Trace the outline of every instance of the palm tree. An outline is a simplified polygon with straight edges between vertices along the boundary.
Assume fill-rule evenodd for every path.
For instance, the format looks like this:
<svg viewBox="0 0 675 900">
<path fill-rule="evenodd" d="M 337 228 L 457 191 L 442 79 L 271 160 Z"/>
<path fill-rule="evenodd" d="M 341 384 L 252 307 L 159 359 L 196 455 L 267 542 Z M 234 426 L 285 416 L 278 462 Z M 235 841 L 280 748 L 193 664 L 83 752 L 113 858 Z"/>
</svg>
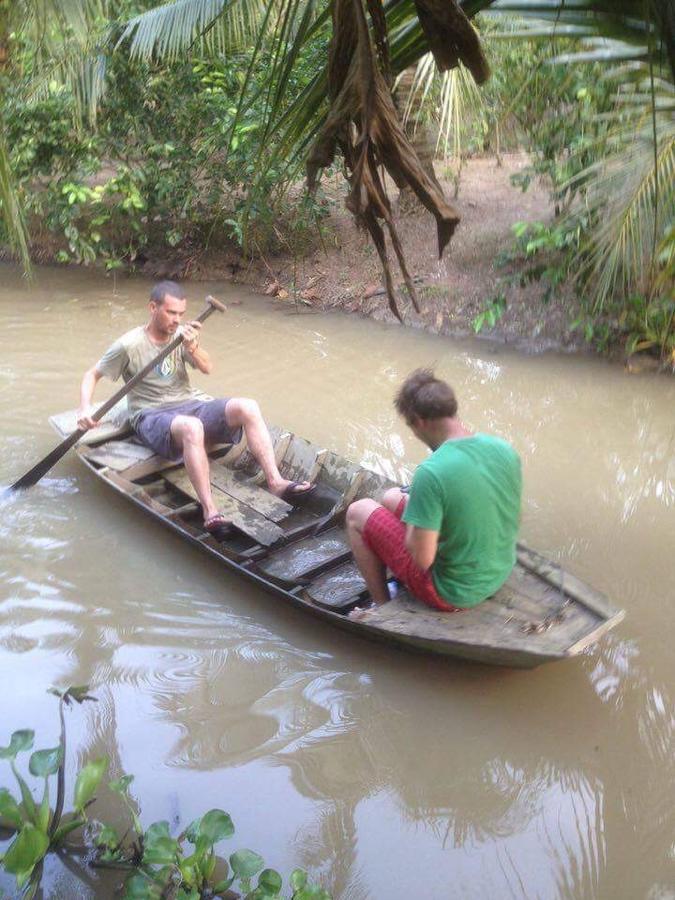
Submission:
<svg viewBox="0 0 675 900">
<path fill-rule="evenodd" d="M 478 36 L 468 20 L 482 11 L 496 18 L 518 14 L 531 25 L 526 36 L 548 38 L 556 34 L 597 42 L 582 58 L 649 61 L 659 76 L 672 84 L 675 79 L 675 17 L 670 0 L 447 0 L 442 4 L 429 0 L 329 0 L 279 0 L 266 4 L 258 0 L 236 3 L 231 0 L 172 0 L 131 19 L 115 36 L 113 45 L 143 59 L 184 57 L 198 46 L 200 52 L 221 52 L 234 41 L 248 39 L 253 45 L 249 71 L 239 98 L 239 114 L 251 100 L 252 74 L 263 49 L 272 53 L 267 75 L 265 113 L 258 172 L 273 164 L 291 175 L 305 158 L 310 189 L 316 184 L 320 172 L 339 154 L 344 162 L 350 186 L 347 204 L 359 222 L 369 230 L 381 258 L 390 306 L 399 315 L 390 272 L 385 234 L 387 230 L 415 307 L 416 298 L 379 170 L 383 165 L 399 187 L 408 185 L 437 220 L 439 253 L 443 251 L 459 220 L 458 213 L 426 174 L 399 121 L 391 96 L 393 77 L 431 52 L 440 71 L 451 71 L 462 63 L 480 84 L 489 74 Z M 332 38 L 327 63 L 296 98 L 288 95 L 289 78 L 303 51 L 330 19 L 332 23 Z M 62 25 L 78 5 L 68 0 L 40 0 L 40 6 Z M 18 236 L 16 215 L 9 230 Z M 104 0 L 88 0 L 99 11 Z M 10 205 L 5 202 L 3 212 L 8 219 Z"/>
</svg>

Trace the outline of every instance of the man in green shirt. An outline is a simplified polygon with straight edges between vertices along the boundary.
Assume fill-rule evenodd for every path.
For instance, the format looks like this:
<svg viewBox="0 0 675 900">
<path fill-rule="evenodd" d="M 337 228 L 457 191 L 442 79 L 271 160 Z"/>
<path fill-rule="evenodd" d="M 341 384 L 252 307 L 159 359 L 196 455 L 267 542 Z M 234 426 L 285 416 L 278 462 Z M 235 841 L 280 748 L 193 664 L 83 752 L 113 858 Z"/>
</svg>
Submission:
<svg viewBox="0 0 675 900">
<path fill-rule="evenodd" d="M 450 612 L 472 607 L 494 594 L 506 581 L 515 563 L 522 487 L 520 459 L 514 449 L 503 439 L 469 430 L 457 416 L 458 405 L 452 388 L 427 369 L 418 369 L 407 378 L 396 396 L 395 406 L 415 435 L 433 452 L 415 471 L 409 495 L 397 489 L 388 490 L 380 503 L 368 498 L 353 502 L 347 511 L 347 529 L 354 556 L 364 577 L 373 602 L 378 606 L 390 600 L 386 578 L 387 567 L 418 600 L 433 608 Z"/>
</svg>

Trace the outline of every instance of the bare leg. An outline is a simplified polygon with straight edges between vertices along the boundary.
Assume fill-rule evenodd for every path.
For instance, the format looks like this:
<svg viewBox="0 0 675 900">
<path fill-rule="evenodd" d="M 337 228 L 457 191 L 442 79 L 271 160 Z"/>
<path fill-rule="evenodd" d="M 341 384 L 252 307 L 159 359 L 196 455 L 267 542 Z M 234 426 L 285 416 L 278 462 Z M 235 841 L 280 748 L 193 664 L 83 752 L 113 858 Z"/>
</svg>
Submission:
<svg viewBox="0 0 675 900">
<path fill-rule="evenodd" d="M 352 503 L 348 508 L 346 518 L 347 533 L 355 560 L 365 580 L 366 585 L 373 600 L 378 606 L 388 602 L 390 598 L 386 580 L 386 567 L 375 553 L 368 546 L 362 537 L 366 522 L 371 513 L 380 506 L 376 501 L 366 498 Z"/>
<path fill-rule="evenodd" d="M 185 468 L 201 504 L 205 522 L 219 513 L 212 497 L 209 473 L 209 463 L 204 444 L 204 429 L 200 420 L 190 416 L 178 415 L 171 422 L 171 433 L 173 441 L 182 451 Z"/>
<path fill-rule="evenodd" d="M 395 514 L 402 499 L 407 505 L 409 494 L 403 493 L 399 488 L 391 488 L 385 492 L 382 498 L 381 504 Z"/>
<path fill-rule="evenodd" d="M 225 411 L 226 424 L 230 427 L 243 427 L 249 449 L 261 467 L 271 492 L 277 495 L 282 494 L 285 488 L 290 484 L 289 480 L 282 477 L 278 469 L 270 436 L 257 402 L 253 400 L 240 398 L 234 398 L 228 401 Z M 299 490 L 311 488 L 310 482 L 303 482 Z"/>
</svg>

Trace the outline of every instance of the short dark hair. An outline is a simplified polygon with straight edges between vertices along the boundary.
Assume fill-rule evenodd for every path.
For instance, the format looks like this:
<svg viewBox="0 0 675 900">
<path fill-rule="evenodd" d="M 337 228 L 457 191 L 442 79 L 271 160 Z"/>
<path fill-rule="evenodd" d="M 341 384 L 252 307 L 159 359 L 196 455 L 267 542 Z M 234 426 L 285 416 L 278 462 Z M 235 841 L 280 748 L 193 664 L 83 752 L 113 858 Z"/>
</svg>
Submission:
<svg viewBox="0 0 675 900">
<path fill-rule="evenodd" d="M 423 419 L 437 419 L 456 416 L 458 409 L 458 404 L 453 389 L 445 382 L 435 377 L 433 370 L 428 368 L 419 368 L 411 373 L 405 380 L 396 395 L 394 404 L 399 414 L 409 423 L 416 417 Z"/>
<path fill-rule="evenodd" d="M 158 305 L 162 305 L 167 295 L 170 295 L 179 299 L 186 299 L 185 293 L 179 284 L 173 281 L 165 280 L 154 285 L 150 293 L 150 301 Z"/>
</svg>

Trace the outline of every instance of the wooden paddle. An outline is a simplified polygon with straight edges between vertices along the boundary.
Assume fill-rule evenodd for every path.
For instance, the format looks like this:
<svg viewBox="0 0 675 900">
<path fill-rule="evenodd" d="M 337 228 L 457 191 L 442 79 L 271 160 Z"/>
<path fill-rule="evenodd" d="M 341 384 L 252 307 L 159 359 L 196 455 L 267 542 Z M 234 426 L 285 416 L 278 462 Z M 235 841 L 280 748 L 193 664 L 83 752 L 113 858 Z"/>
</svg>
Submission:
<svg viewBox="0 0 675 900">
<path fill-rule="evenodd" d="M 37 464 L 17 481 L 6 489 L 6 493 L 30 487 L 36 484 L 77 441 L 86 433 L 87 429 L 77 429 Z M 123 387 L 107 400 L 91 415 L 91 419 L 97 422 L 137 384 L 144 378 L 183 341 L 184 336 L 180 335 L 173 340 L 150 362 L 127 382 Z M 216 310 L 222 313 L 226 310 L 225 305 L 211 296 L 206 296 L 206 306 L 195 321 L 203 322 Z"/>
</svg>

